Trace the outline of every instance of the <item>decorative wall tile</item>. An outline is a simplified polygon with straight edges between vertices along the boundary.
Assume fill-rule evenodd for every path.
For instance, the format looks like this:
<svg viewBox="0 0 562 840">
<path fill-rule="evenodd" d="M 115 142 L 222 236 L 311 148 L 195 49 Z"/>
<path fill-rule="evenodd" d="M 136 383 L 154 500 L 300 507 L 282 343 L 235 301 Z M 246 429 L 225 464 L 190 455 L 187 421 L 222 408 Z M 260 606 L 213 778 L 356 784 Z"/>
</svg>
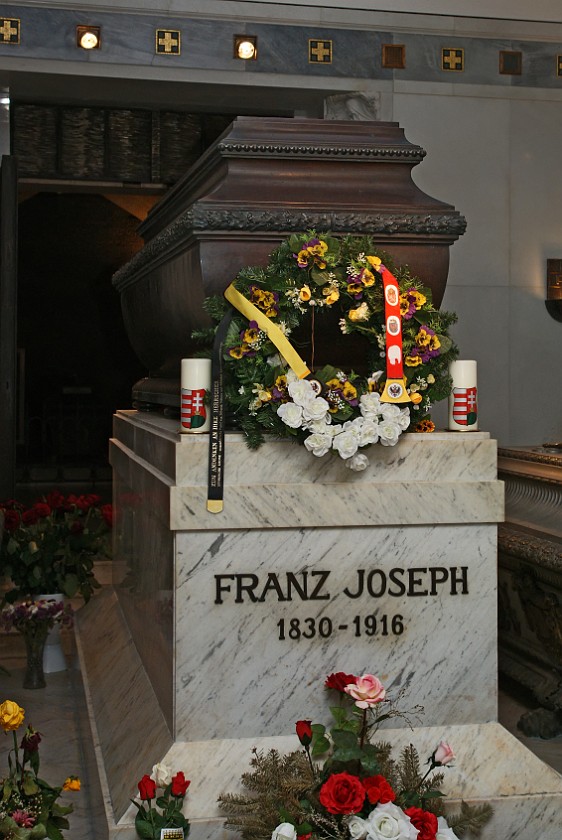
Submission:
<svg viewBox="0 0 562 840">
<path fill-rule="evenodd" d="M 20 20 L 15 18 L 8 18 L 0 17 L 0 43 L 5 44 L 20 44 Z"/>
<path fill-rule="evenodd" d="M 521 75 L 522 71 L 522 53 L 519 51 L 515 51 L 501 50 L 499 54 L 499 73 L 505 75 Z"/>
<path fill-rule="evenodd" d="M 155 52 L 159 54 L 174 55 L 181 55 L 181 34 L 180 30 L 156 29 L 155 48 Z"/>
<path fill-rule="evenodd" d="M 382 67 L 390 69 L 403 69 L 406 65 L 406 47 L 402 44 L 382 44 Z"/>
<path fill-rule="evenodd" d="M 441 65 L 443 70 L 460 72 L 464 70 L 464 48 L 442 48 L 442 58 Z"/>
<path fill-rule="evenodd" d="M 332 46 L 333 42 L 331 40 L 309 39 L 309 63 L 323 63 L 332 64 Z"/>
</svg>

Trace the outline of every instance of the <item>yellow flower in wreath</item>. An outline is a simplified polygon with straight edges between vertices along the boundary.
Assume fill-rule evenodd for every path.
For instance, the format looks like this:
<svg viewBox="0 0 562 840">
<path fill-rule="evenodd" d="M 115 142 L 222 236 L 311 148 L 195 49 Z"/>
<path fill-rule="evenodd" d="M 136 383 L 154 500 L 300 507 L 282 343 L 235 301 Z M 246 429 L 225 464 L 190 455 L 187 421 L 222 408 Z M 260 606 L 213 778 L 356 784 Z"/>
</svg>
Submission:
<svg viewBox="0 0 562 840">
<path fill-rule="evenodd" d="M 299 299 L 304 302 L 308 302 L 311 298 L 311 291 L 309 285 L 304 285 L 299 291 Z"/>
<path fill-rule="evenodd" d="M 326 304 L 330 306 L 334 304 L 340 298 L 340 294 L 339 289 L 335 286 L 324 286 L 322 289 L 322 293 L 326 299 Z"/>
<path fill-rule="evenodd" d="M 409 356 L 409 355 L 405 357 L 405 364 L 410 367 L 415 367 L 421 364 L 422 364 L 422 360 L 420 356 L 419 355 L 413 356 Z"/>
<path fill-rule="evenodd" d="M 366 302 L 363 302 L 358 308 L 348 311 L 348 318 L 353 322 L 358 322 L 365 321 L 369 320 L 371 314 Z"/>
</svg>

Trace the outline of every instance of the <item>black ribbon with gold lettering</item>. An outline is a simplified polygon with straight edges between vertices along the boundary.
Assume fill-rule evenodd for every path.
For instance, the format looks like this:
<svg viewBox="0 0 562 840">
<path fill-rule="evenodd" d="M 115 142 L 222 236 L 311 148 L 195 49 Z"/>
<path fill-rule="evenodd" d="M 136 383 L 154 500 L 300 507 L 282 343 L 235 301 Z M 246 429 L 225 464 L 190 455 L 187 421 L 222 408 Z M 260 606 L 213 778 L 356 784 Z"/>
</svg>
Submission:
<svg viewBox="0 0 562 840">
<path fill-rule="evenodd" d="M 223 509 L 224 475 L 224 443 L 225 421 L 223 381 L 223 346 L 234 312 L 233 308 L 222 318 L 215 335 L 212 358 L 211 375 L 211 426 L 209 444 L 208 485 L 207 511 L 214 513 L 220 513 Z"/>
</svg>

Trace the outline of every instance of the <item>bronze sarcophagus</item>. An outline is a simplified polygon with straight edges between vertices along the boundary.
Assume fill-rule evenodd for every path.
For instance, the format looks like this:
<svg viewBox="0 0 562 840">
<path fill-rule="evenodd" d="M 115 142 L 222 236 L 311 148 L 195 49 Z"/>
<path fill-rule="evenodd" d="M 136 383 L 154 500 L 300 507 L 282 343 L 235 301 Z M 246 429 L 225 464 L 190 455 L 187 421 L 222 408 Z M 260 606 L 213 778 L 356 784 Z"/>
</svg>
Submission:
<svg viewBox="0 0 562 840">
<path fill-rule="evenodd" d="M 450 205 L 424 194 L 411 179 L 411 169 L 423 160 L 426 151 L 408 141 L 398 123 L 324 120 L 319 119 L 239 117 L 153 209 L 139 229 L 146 246 L 114 276 L 114 287 L 120 292 L 125 326 L 133 348 L 149 374 L 133 387 L 133 398 L 139 403 L 178 406 L 180 359 L 192 353 L 191 331 L 210 323 L 202 305 L 206 296 L 223 291 L 243 266 L 266 264 L 270 252 L 291 233 L 312 229 L 335 234 L 370 234 L 378 246 L 390 252 L 398 264 L 405 264 L 432 289 L 434 304 L 441 304 L 448 274 L 450 245 L 465 231 L 465 219 Z M 351 367 L 349 344 L 346 359 L 332 361 Z"/>
</svg>

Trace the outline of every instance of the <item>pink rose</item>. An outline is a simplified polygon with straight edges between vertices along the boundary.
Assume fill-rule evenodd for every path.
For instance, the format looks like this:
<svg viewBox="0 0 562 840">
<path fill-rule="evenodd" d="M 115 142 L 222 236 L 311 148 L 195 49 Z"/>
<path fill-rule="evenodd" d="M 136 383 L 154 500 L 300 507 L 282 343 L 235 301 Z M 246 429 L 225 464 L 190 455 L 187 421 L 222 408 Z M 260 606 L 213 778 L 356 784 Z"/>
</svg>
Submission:
<svg viewBox="0 0 562 840">
<path fill-rule="evenodd" d="M 437 766 L 444 766 L 455 760 L 455 755 L 452 749 L 448 743 L 444 741 L 441 741 L 432 756 L 432 763 Z"/>
<path fill-rule="evenodd" d="M 357 678 L 355 683 L 345 686 L 344 691 L 354 699 L 357 707 L 362 709 L 366 709 L 384 700 L 385 698 L 385 690 L 381 682 L 374 676 L 369 674 L 365 674 Z"/>
</svg>

